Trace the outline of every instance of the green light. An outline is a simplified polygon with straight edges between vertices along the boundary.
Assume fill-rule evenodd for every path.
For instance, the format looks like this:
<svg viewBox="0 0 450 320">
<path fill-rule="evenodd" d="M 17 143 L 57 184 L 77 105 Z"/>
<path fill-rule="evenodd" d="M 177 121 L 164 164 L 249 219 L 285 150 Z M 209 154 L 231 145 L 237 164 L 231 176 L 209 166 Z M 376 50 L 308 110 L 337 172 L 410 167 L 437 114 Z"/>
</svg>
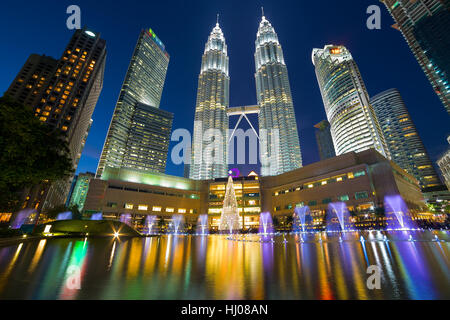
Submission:
<svg viewBox="0 0 450 320">
<path fill-rule="evenodd" d="M 391 6 L 392 11 L 394 9 L 400 4 L 399 1 L 396 1 L 392 7 Z"/>
</svg>

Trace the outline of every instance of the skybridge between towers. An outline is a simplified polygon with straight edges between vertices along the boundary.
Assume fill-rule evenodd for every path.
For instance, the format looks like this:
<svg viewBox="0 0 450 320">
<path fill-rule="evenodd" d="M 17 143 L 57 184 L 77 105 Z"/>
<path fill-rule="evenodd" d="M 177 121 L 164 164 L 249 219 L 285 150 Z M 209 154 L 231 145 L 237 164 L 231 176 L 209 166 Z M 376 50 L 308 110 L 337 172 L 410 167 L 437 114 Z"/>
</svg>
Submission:
<svg viewBox="0 0 450 320">
<path fill-rule="evenodd" d="M 227 108 L 227 116 L 229 117 L 234 116 L 238 116 L 239 114 L 239 118 L 229 138 L 228 143 L 230 142 L 233 137 L 236 130 L 243 118 L 245 118 L 251 127 L 253 131 L 258 138 L 259 140 L 259 136 L 257 132 L 251 122 L 247 116 L 249 114 L 259 114 L 260 110 L 260 109 L 259 105 L 249 105 L 247 106 L 240 106 Z"/>
</svg>

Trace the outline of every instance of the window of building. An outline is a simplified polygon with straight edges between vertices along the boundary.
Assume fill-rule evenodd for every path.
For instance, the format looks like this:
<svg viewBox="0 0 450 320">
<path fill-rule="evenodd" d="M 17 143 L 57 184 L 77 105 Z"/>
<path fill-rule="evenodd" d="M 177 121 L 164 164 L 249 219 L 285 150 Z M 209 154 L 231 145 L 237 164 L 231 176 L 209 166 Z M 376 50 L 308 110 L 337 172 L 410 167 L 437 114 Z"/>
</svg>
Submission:
<svg viewBox="0 0 450 320">
<path fill-rule="evenodd" d="M 178 211 L 178 213 L 186 213 L 186 209 L 182 208 L 179 208 Z"/>
<path fill-rule="evenodd" d="M 313 200 L 308 202 L 308 206 L 313 206 L 317 205 L 317 201 Z"/>
<path fill-rule="evenodd" d="M 348 201 L 349 200 L 349 196 L 347 195 L 340 195 L 342 196 L 338 196 L 338 199 L 341 201 Z"/>
<path fill-rule="evenodd" d="M 161 212 L 162 208 L 159 206 L 153 206 L 152 210 L 156 212 Z"/>
<path fill-rule="evenodd" d="M 331 203 L 332 199 L 330 198 L 326 198 L 322 200 L 322 204 L 326 204 Z"/>
<path fill-rule="evenodd" d="M 365 171 L 363 170 L 364 171 L 359 171 L 354 173 L 354 177 L 364 176 L 365 175 Z"/>
<path fill-rule="evenodd" d="M 134 205 L 132 204 L 126 203 L 124 206 L 125 209 L 133 209 Z"/>
<path fill-rule="evenodd" d="M 117 207 L 117 203 L 113 202 L 108 202 L 107 205 L 107 207 L 116 208 Z"/>
<path fill-rule="evenodd" d="M 166 208 L 166 212 L 170 212 L 170 213 L 174 212 L 174 208 L 168 207 Z"/>
<path fill-rule="evenodd" d="M 146 205 L 139 205 L 138 208 L 138 210 L 144 211 L 148 210 L 148 206 Z"/>
<path fill-rule="evenodd" d="M 363 192 L 356 192 L 355 195 L 355 199 L 364 199 L 368 198 L 368 193 L 365 191 L 361 191 Z"/>
</svg>

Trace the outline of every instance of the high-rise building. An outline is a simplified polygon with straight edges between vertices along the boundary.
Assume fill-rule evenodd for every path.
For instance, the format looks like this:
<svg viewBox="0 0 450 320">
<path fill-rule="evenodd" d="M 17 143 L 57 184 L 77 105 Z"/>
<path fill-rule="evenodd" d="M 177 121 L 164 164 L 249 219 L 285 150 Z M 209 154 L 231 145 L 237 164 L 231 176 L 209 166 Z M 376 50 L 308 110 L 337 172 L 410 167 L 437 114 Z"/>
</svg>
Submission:
<svg viewBox="0 0 450 320">
<path fill-rule="evenodd" d="M 51 57 L 43 55 L 31 54 L 18 74 L 10 86 L 6 93 L 16 101 L 27 106 L 36 106 L 40 100 L 43 93 L 47 88 L 49 82 L 55 71 L 58 62 L 59 61 Z"/>
<path fill-rule="evenodd" d="M 449 191 L 450 189 L 450 148 L 448 148 L 446 152 L 438 159 L 437 163 L 441 171 L 446 185 Z M 450 145 L 450 136 L 449 137 L 448 135 L 447 140 Z"/>
<path fill-rule="evenodd" d="M 260 139 L 265 137 L 264 131 L 267 130 L 267 140 L 259 140 L 266 144 L 264 149 L 266 159 L 276 155 L 276 162 L 270 161 L 261 164 L 261 176 L 268 176 L 276 175 L 302 167 L 302 159 L 297 126 L 289 81 L 287 67 L 284 60 L 283 52 L 276 33 L 269 21 L 263 15 L 259 27 L 255 44 L 256 48 L 255 55 L 255 64 L 256 70 L 255 75 L 257 96 L 257 100 L 260 107 L 259 117 L 259 124 Z"/>
<path fill-rule="evenodd" d="M 406 0 L 382 0 L 396 23 L 392 27 L 400 30 L 421 67 L 444 106 L 449 114 L 450 112 L 450 54 L 450 1 L 446 0 L 422 0 L 418 1 Z"/>
<path fill-rule="evenodd" d="M 96 173 L 97 177 L 101 177 L 106 167 L 119 168 L 126 168 L 156 172 L 164 172 L 167 159 L 168 142 L 167 134 L 170 135 L 172 115 L 162 110 L 158 110 L 165 81 L 169 61 L 169 57 L 164 45 L 152 30 L 148 29 L 140 32 L 119 96 L 110 125 Z"/>
<path fill-rule="evenodd" d="M 334 157 L 336 156 L 333 142 L 330 129 L 330 124 L 327 120 L 323 120 L 314 126 L 317 130 L 315 130 L 315 134 L 316 140 L 318 147 L 319 152 L 320 160 L 323 160 Z"/>
<path fill-rule="evenodd" d="M 191 162 L 189 168 L 189 175 L 191 179 L 200 180 L 204 180 L 223 177 L 227 177 L 227 134 L 229 123 L 226 110 L 229 105 L 229 84 L 230 80 L 228 70 L 229 60 L 227 54 L 227 47 L 224 35 L 220 27 L 218 21 L 208 38 L 202 58 L 201 68 L 198 81 L 198 85 L 193 138 Z"/>
<path fill-rule="evenodd" d="M 389 159 L 388 148 L 378 121 L 374 111 L 369 101 L 369 97 L 364 83 L 358 67 L 351 54 L 344 46 L 327 45 L 322 49 L 313 49 L 312 58 L 325 109 L 331 128 L 331 134 L 333 139 L 336 155 L 339 155 L 353 151 L 358 152 L 373 148 Z"/>
<path fill-rule="evenodd" d="M 433 187 L 441 184 L 440 180 L 433 166 L 409 113 L 399 92 L 397 89 L 390 89 L 376 95 L 369 100 L 375 112 L 379 122 L 389 149 L 392 160 L 398 165 L 418 180 L 422 188 Z"/>
<path fill-rule="evenodd" d="M 102 89 L 106 55 L 106 41 L 100 38 L 100 34 L 84 28 L 75 31 L 61 58 L 57 60 L 44 56 L 31 55 L 15 80 L 6 93 L 26 105 L 33 107 L 36 115 L 41 121 L 52 127 L 60 129 L 66 133 L 71 158 L 75 169 L 82 151 L 91 122 L 91 117 Z M 41 210 L 45 210 L 65 203 L 71 184 L 70 178 L 53 183 L 50 187 L 28 196 L 26 206 Z"/>
<path fill-rule="evenodd" d="M 75 205 L 77 206 L 80 213 L 83 209 L 87 194 L 89 187 L 90 180 L 94 178 L 96 174 L 89 172 L 85 172 L 87 173 L 80 173 L 75 179 L 74 187 L 70 198 L 69 205 L 69 206 L 73 206 Z"/>
</svg>

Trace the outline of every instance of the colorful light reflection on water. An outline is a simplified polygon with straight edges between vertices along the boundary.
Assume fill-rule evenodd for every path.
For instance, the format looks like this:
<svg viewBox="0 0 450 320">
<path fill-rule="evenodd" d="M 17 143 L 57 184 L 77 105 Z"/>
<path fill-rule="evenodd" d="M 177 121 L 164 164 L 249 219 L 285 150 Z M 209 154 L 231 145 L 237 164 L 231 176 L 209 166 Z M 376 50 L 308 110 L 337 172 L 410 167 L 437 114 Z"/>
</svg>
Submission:
<svg viewBox="0 0 450 320">
<path fill-rule="evenodd" d="M 273 241 L 260 242 L 257 235 L 236 236 L 233 242 L 222 235 L 202 236 L 168 236 L 128 239 L 53 239 L 25 242 L 21 244 L 0 248 L 0 299 L 244 299 L 450 299 L 450 259 L 449 234 L 443 231 L 435 232 L 391 232 L 387 236 L 390 241 L 384 241 L 384 232 L 374 232 L 335 234 L 304 234 L 302 243 L 299 235 L 275 236 Z M 379 265 L 382 271 L 381 290 L 369 290 L 366 285 L 368 265 Z M 81 289 L 69 289 L 65 284 L 74 265 L 80 269 Z M 436 234 L 443 242 L 432 241 Z M 407 241 L 411 233 L 415 241 Z M 361 234 L 366 241 L 359 241 Z"/>
</svg>

